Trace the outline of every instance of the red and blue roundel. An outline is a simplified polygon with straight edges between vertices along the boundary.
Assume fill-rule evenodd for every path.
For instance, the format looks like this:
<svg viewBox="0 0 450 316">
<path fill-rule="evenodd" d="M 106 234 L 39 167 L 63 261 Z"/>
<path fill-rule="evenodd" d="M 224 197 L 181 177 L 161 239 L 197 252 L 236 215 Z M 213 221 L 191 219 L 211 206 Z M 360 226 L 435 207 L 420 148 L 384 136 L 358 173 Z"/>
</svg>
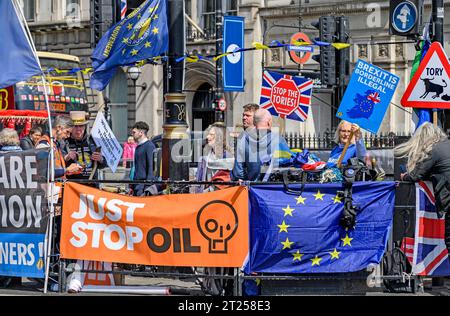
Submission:
<svg viewBox="0 0 450 316">
<path fill-rule="evenodd" d="M 311 99 L 313 84 L 312 80 L 302 77 L 298 77 L 276 73 L 274 72 L 264 71 L 261 92 L 260 104 L 261 108 L 267 109 L 272 115 L 303 122 L 308 118 L 308 111 L 311 103 Z"/>
</svg>

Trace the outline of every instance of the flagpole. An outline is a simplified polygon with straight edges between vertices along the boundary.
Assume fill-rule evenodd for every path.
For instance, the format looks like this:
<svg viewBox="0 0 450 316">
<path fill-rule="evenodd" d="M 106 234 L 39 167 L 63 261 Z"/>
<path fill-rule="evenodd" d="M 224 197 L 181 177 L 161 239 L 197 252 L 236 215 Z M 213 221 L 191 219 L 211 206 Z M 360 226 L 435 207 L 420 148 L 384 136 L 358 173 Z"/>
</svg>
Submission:
<svg viewBox="0 0 450 316">
<path fill-rule="evenodd" d="M 31 34 L 29 30 L 21 8 L 17 1 L 18 0 L 11 0 L 18 16 L 22 21 L 21 25 L 32 51 L 41 71 L 41 77 L 44 90 L 44 95 L 48 119 L 50 146 L 50 163 L 49 161 L 50 169 L 50 177 L 47 177 L 47 197 L 49 196 L 48 191 L 50 187 L 50 217 L 48 223 L 48 228 L 46 231 L 46 235 L 44 243 L 46 264 L 45 265 L 44 295 L 47 293 L 50 260 L 51 246 L 51 237 L 53 233 L 53 228 L 52 226 L 54 215 L 53 191 L 54 187 L 54 158 L 53 145 L 54 143 L 52 133 L 52 125 L 46 85 L 45 75 L 42 69 Z"/>
</svg>

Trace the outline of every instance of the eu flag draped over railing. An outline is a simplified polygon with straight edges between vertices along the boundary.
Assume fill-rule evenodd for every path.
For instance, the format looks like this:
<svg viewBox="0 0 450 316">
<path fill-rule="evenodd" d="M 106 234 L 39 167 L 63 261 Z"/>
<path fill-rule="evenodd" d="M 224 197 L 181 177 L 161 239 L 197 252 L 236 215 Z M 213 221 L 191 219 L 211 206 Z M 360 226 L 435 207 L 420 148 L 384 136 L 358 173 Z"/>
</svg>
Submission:
<svg viewBox="0 0 450 316">
<path fill-rule="evenodd" d="M 28 37 L 22 16 L 19 11 L 20 10 L 12 0 L 2 0 L 0 3 L 0 36 L 1 40 L 0 51 L 0 88 L 10 86 L 20 81 L 25 80 L 34 75 L 42 73 L 36 55 L 33 51 L 30 38 Z"/>
<path fill-rule="evenodd" d="M 251 186 L 250 191 L 250 253 L 244 272 L 297 274 L 306 273 L 334 273 L 359 271 L 371 264 L 379 264 L 385 250 L 393 217 L 395 182 L 358 182 L 353 185 L 353 204 L 359 208 L 355 228 L 347 230 L 338 224 L 343 211 L 344 201 L 336 193 L 344 187 L 340 184 L 305 184 L 303 191 L 295 194 L 286 192 L 282 185 Z M 293 189 L 299 190 L 301 185 L 292 185 Z"/>
<path fill-rule="evenodd" d="M 168 50 L 168 35 L 166 5 L 166 0 L 148 0 L 119 22 L 110 28 L 101 39 L 95 49 L 92 56 L 94 72 L 91 77 L 90 83 L 90 87 L 99 91 L 103 90 L 112 78 L 118 66 L 131 65 L 139 61 L 154 57 L 159 56 Z"/>
</svg>

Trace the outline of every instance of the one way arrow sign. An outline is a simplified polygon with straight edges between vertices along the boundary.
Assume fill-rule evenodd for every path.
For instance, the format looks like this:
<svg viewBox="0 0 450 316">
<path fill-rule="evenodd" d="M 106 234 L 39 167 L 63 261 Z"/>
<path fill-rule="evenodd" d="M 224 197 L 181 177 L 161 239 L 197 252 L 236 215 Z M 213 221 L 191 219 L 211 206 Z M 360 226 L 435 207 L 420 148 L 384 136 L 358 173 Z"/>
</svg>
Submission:
<svg viewBox="0 0 450 316">
<path fill-rule="evenodd" d="M 420 64 L 405 92 L 401 100 L 401 104 L 405 107 L 426 108 L 437 108 L 446 109 L 450 108 L 450 64 L 441 44 L 438 42 L 433 42 Z"/>
</svg>

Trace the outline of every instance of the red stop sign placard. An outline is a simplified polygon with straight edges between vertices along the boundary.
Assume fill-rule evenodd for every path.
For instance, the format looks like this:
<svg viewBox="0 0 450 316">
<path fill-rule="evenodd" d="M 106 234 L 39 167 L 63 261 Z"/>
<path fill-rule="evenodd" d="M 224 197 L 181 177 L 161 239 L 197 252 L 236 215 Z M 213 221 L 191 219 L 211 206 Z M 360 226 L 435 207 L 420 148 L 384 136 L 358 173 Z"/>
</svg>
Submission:
<svg viewBox="0 0 450 316">
<path fill-rule="evenodd" d="M 281 115 L 289 115 L 297 108 L 300 101 L 300 93 L 295 83 L 292 79 L 287 79 L 283 78 L 278 81 L 272 88 L 271 95 L 271 101 L 277 112 Z"/>
</svg>

